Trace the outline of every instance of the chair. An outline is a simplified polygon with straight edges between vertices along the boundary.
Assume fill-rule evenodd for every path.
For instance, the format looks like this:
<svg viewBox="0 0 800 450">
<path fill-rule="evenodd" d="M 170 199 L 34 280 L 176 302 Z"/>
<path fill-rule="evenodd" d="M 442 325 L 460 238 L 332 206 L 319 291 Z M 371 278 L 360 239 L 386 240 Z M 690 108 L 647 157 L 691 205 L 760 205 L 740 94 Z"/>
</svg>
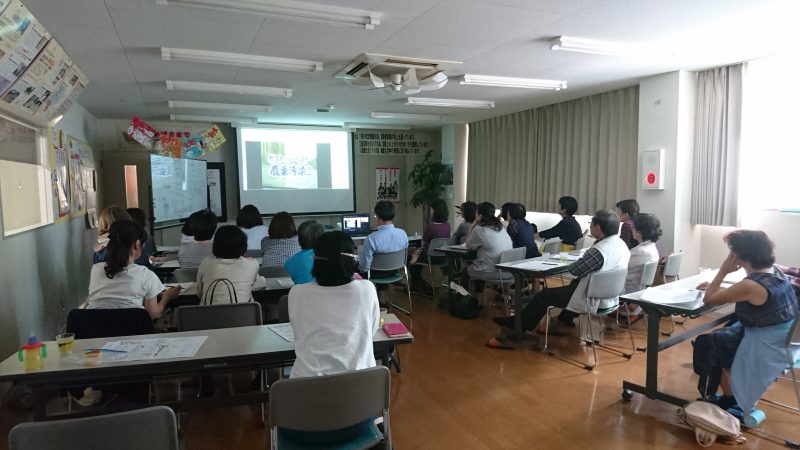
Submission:
<svg viewBox="0 0 800 450">
<path fill-rule="evenodd" d="M 263 276 L 266 278 L 283 278 L 290 277 L 290 275 L 286 269 L 282 266 L 261 266 L 259 270 L 259 275 Z"/>
<path fill-rule="evenodd" d="M 425 261 L 417 261 L 417 264 L 427 265 L 429 272 L 429 277 L 431 281 L 431 286 L 433 290 L 432 295 L 436 296 L 436 283 L 434 283 L 433 274 L 433 267 L 437 267 L 441 270 L 448 266 L 445 253 L 441 252 L 440 249 L 455 244 L 455 239 L 451 237 L 446 238 L 435 238 L 430 241 L 427 248 Z M 433 258 L 439 258 L 441 262 L 434 261 Z M 446 284 L 440 284 L 440 287 L 447 287 Z"/>
<path fill-rule="evenodd" d="M 288 311 L 288 295 L 284 295 L 279 298 L 278 309 L 278 323 L 286 323 L 290 322 L 290 319 Z"/>
<path fill-rule="evenodd" d="M 75 309 L 70 311 L 67 318 L 66 332 L 74 333 L 76 339 L 86 339 L 135 335 L 150 334 L 155 332 L 149 313 L 142 308 L 125 308 L 123 309 Z"/>
<path fill-rule="evenodd" d="M 255 302 L 246 302 L 244 303 L 218 304 L 201 306 L 183 306 L 176 308 L 174 318 L 176 328 L 180 331 L 192 331 L 262 325 L 262 317 L 260 304 Z"/>
<path fill-rule="evenodd" d="M 213 305 L 183 306 L 176 308 L 174 319 L 178 331 L 190 331 L 229 328 L 260 325 L 263 323 L 260 305 L 254 301 L 244 303 L 220 304 Z M 224 378 L 227 386 L 229 395 L 234 395 L 234 385 L 249 385 L 255 377 L 252 371 L 246 370 L 236 373 L 243 373 L 242 380 L 233 381 L 233 373 L 226 373 Z M 200 376 L 201 390 L 203 383 L 211 382 L 211 376 Z M 263 376 L 259 371 L 258 377 L 261 384 L 261 390 L 265 390 Z M 221 384 L 215 382 L 214 385 Z"/>
<path fill-rule="evenodd" d="M 510 285 L 514 282 L 514 278 L 511 273 L 505 272 L 498 268 L 491 272 L 474 272 L 470 273 L 469 287 L 468 285 L 469 292 L 474 292 L 473 282 L 476 280 L 482 280 L 488 283 L 492 283 L 500 285 L 506 309 L 508 309 L 508 304 L 505 300 L 508 298 L 505 291 L 506 286 Z M 525 246 L 502 251 L 499 259 L 499 263 L 505 263 L 523 260 L 525 258 L 527 250 Z"/>
<path fill-rule="evenodd" d="M 654 282 L 658 264 L 657 260 L 652 262 L 646 263 L 642 266 L 642 270 L 641 275 L 639 281 L 639 290 L 643 290 L 651 286 Z M 618 325 L 620 325 L 619 318 L 619 310 L 617 310 L 617 314 L 616 321 Z M 628 304 L 625 304 L 626 309 Z M 640 350 L 644 351 L 641 347 Z"/>
<path fill-rule="evenodd" d="M 554 241 L 544 245 L 543 248 L 542 254 L 556 254 L 560 253 L 561 241 Z"/>
<path fill-rule="evenodd" d="M 196 282 L 197 278 L 198 268 L 179 268 L 174 271 L 173 277 L 176 283 Z"/>
<path fill-rule="evenodd" d="M 628 333 L 631 343 L 629 354 L 612 348 L 620 346 L 615 344 L 600 345 L 600 336 L 595 337 L 595 331 L 592 325 L 592 319 L 597 319 L 600 328 L 604 327 L 599 318 L 605 317 L 614 312 L 619 308 L 618 298 L 611 306 L 604 308 L 598 308 L 596 312 L 582 313 L 581 319 L 586 318 L 586 329 L 589 339 L 580 338 L 592 347 L 593 360 L 591 364 L 582 362 L 574 359 L 560 356 L 550 351 L 550 355 L 572 363 L 577 363 L 590 371 L 599 364 L 596 350 L 598 346 L 618 354 L 628 359 L 632 357 L 636 350 L 634 338 L 630 330 L 630 321 L 628 317 Z M 591 311 L 593 302 L 616 298 L 624 291 L 625 280 L 627 275 L 627 268 L 596 272 L 589 275 L 586 298 L 587 310 Z M 545 342 L 544 349 L 548 349 L 548 344 L 550 317 L 550 310 L 554 307 L 549 307 L 546 315 Z"/>
<path fill-rule="evenodd" d="M 370 267 L 367 271 L 367 278 L 375 284 L 391 284 L 400 281 L 405 277 L 408 300 L 409 304 L 408 309 L 391 302 L 391 306 L 410 316 L 412 312 L 412 303 L 410 290 L 408 273 L 406 265 L 407 257 L 407 248 L 399 251 L 388 253 L 375 253 Z M 385 276 L 373 277 L 371 271 L 394 272 Z M 402 274 L 397 272 L 402 269 Z"/>
<path fill-rule="evenodd" d="M 332 375 L 293 379 L 278 380 L 270 388 L 269 416 L 271 448 L 275 450 L 289 448 L 308 448 L 308 443 L 298 441 L 287 429 L 302 432 L 322 432 L 338 430 L 358 424 L 362 424 L 359 432 L 352 440 L 335 445 L 319 445 L 311 448 L 333 448 L 364 449 L 371 448 L 383 441 L 383 448 L 392 449 L 389 409 L 390 375 L 387 367 L 380 366 L 372 368 Z M 373 418 L 383 416 L 383 434 L 374 424 Z"/>
<path fill-rule="evenodd" d="M 674 281 L 679 279 L 679 273 L 683 255 L 683 251 L 671 254 L 666 258 L 663 271 L 664 281 L 667 282 Z M 670 316 L 670 331 L 661 333 L 667 336 L 671 335 L 674 331 L 675 324 L 683 324 L 686 322 L 686 318 L 679 320 L 675 320 L 674 316 Z M 670 277 L 673 280 L 669 280 Z"/>
<path fill-rule="evenodd" d="M 179 450 L 176 419 L 174 412 L 165 405 L 136 410 L 90 417 L 42 422 L 32 422 L 16 425 L 9 433 L 9 450 L 104 450 L 108 449 L 123 450 Z"/>
<path fill-rule="evenodd" d="M 796 372 L 798 368 L 798 361 L 795 361 L 792 352 L 792 347 L 800 347 L 800 314 L 795 319 L 787 336 L 785 345 L 787 360 L 787 370 L 790 374 L 792 378 L 779 377 L 778 380 L 792 381 L 798 404 L 797 408 L 784 403 L 767 399 L 762 399 L 763 401 L 795 411 L 800 413 L 800 384 L 798 384 L 798 380 Z"/>
</svg>

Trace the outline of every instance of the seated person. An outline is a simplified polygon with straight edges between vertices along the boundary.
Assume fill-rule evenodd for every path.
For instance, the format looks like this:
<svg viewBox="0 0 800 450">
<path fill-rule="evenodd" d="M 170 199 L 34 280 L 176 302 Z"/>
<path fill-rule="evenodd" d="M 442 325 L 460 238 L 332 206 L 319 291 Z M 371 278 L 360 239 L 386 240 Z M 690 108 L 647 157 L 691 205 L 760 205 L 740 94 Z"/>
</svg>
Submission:
<svg viewBox="0 0 800 450">
<path fill-rule="evenodd" d="M 243 207 L 237 216 L 236 225 L 242 229 L 247 236 L 247 250 L 260 250 L 262 240 L 267 236 L 268 232 L 267 227 L 263 225 L 263 220 L 260 211 L 253 205 L 248 204 Z"/>
<path fill-rule="evenodd" d="M 616 203 L 617 213 L 622 223 L 621 229 L 619 235 L 621 239 L 625 242 L 629 249 L 631 249 L 640 243 L 638 242 L 633 234 L 634 224 L 634 220 L 639 213 L 639 203 L 634 199 L 626 199 Z"/>
<path fill-rule="evenodd" d="M 111 225 L 117 221 L 123 220 L 130 221 L 131 217 L 126 210 L 118 206 L 113 205 L 103 209 L 98 217 L 97 241 L 93 249 L 93 264 L 105 261 L 106 251 L 106 247 L 108 243 L 108 235 Z"/>
<path fill-rule="evenodd" d="M 194 214 L 190 218 L 193 235 L 193 240 L 189 242 L 181 243 L 178 253 L 177 259 L 181 268 L 197 268 L 205 258 L 213 255 L 212 248 L 213 242 L 212 240 L 217 227 L 217 216 L 212 212 L 208 210 L 204 210 Z"/>
<path fill-rule="evenodd" d="M 194 232 L 193 228 L 194 220 L 205 211 L 201 210 L 195 212 L 191 214 L 183 224 L 181 230 L 181 234 L 180 245 L 194 241 Z"/>
<path fill-rule="evenodd" d="M 568 196 L 564 196 L 558 199 L 559 207 L 559 214 L 563 218 L 555 226 L 547 230 L 538 232 L 536 238 L 543 240 L 558 237 L 562 242 L 562 251 L 574 250 L 576 243 L 583 235 L 583 233 L 580 226 L 574 217 L 578 207 L 578 203 L 575 198 Z"/>
<path fill-rule="evenodd" d="M 533 330 L 545 316 L 548 306 L 563 308 L 558 320 L 565 324 L 570 324 L 577 313 L 586 312 L 587 308 L 586 297 L 590 273 L 627 268 L 630 256 L 630 252 L 625 244 L 617 235 L 619 228 L 619 219 L 615 213 L 606 209 L 596 211 L 589 229 L 591 234 L 596 240 L 595 244 L 585 252 L 583 256 L 569 266 L 569 271 L 575 278 L 569 285 L 545 289 L 537 293 L 530 302 L 521 312 L 523 330 Z M 504 333 L 488 342 L 487 346 L 499 348 L 509 348 L 505 335 L 514 328 L 514 316 L 493 318 L 504 329 Z M 591 308 L 606 307 L 611 305 L 599 304 Z M 556 328 L 555 333 L 559 333 L 554 322 L 551 327 Z"/>
<path fill-rule="evenodd" d="M 638 291 L 642 289 L 640 282 L 643 270 L 645 264 L 659 261 L 659 254 L 656 244 L 662 233 L 660 226 L 660 222 L 655 215 L 649 214 L 639 214 L 633 221 L 633 239 L 641 243 L 630 249 L 630 259 L 628 265 L 628 273 L 626 278 L 625 293 L 629 293 Z M 643 315 L 642 309 L 637 305 L 629 305 L 629 307 L 622 310 L 621 314 L 627 314 L 631 316 L 631 323 L 640 319 Z"/>
<path fill-rule="evenodd" d="M 317 240 L 325 231 L 323 225 L 313 220 L 309 220 L 302 223 L 298 229 L 298 242 L 301 250 L 288 259 L 284 265 L 285 268 L 291 277 L 294 284 L 304 284 L 314 281 L 312 273 L 314 254 L 313 248 Z"/>
<path fill-rule="evenodd" d="M 202 305 L 245 302 L 252 301 L 252 291 L 265 288 L 266 284 L 264 277 L 258 275 L 259 264 L 255 259 L 243 257 L 247 247 L 247 237 L 241 229 L 232 225 L 227 225 L 219 228 L 216 232 L 212 247 L 213 256 L 204 258 L 198 269 L 196 289 Z M 232 286 L 233 292 L 229 292 Z"/>
<path fill-rule="evenodd" d="M 792 287 L 799 302 L 800 302 L 800 267 L 789 267 L 776 264 L 775 263 L 775 267 L 781 271 L 786 277 Z"/>
<path fill-rule="evenodd" d="M 747 413 L 772 382 L 786 367 L 785 341 L 793 321 L 798 313 L 798 301 L 790 284 L 784 275 L 774 269 L 774 244 L 763 231 L 749 230 L 735 230 L 723 238 L 730 250 L 713 281 L 699 284 L 698 289 L 705 290 L 704 303 L 709 304 L 735 303 L 735 311 L 738 322 L 710 333 L 715 343 L 712 358 L 721 372 L 720 385 L 724 396 L 714 400 L 724 409 L 737 404 Z M 735 272 L 743 267 L 747 275 L 743 280 L 726 288 L 720 287 L 727 274 Z M 708 396 L 714 392 L 705 392 Z"/>
<path fill-rule="evenodd" d="M 151 257 L 154 257 L 157 251 L 155 240 L 148 234 L 148 238 L 140 258 L 135 261 L 135 263 L 152 269 Z M 147 218 L 145 212 L 139 208 L 128 208 L 127 211 L 133 221 L 140 225 L 143 229 L 147 230 L 146 222 Z"/>
<path fill-rule="evenodd" d="M 506 230 L 512 241 L 513 248 L 526 247 L 526 258 L 532 258 L 542 256 L 535 241 L 534 237 L 537 232 L 536 224 L 532 224 L 525 219 L 526 213 L 525 207 L 519 203 L 511 203 L 508 206 L 505 216 L 501 218 L 508 222 Z M 501 209 L 501 217 L 503 212 Z"/>
<path fill-rule="evenodd" d="M 470 229 L 474 221 L 477 210 L 477 204 L 470 201 L 468 201 L 461 204 L 459 208 L 461 216 L 464 220 L 457 228 L 453 236 L 454 240 L 456 244 L 464 244 Z"/>
<path fill-rule="evenodd" d="M 427 265 L 427 250 L 428 246 L 433 239 L 442 238 L 449 238 L 451 230 L 448 220 L 448 210 L 446 202 L 441 199 L 437 199 L 430 205 L 431 220 L 425 229 L 422 236 L 421 245 L 416 251 L 418 264 L 414 264 L 409 267 L 412 289 L 418 292 L 429 293 L 432 291 L 432 287 L 422 278 L 423 263 Z M 433 262 L 441 262 L 445 260 L 444 256 L 431 257 Z"/>
<path fill-rule="evenodd" d="M 164 286 L 153 272 L 142 266 L 135 264 L 134 261 L 141 256 L 143 246 L 147 239 L 147 234 L 142 227 L 131 221 L 120 220 L 111 225 L 108 234 L 109 241 L 106 247 L 106 260 L 93 265 L 90 275 L 88 300 L 87 298 L 86 309 L 109 309 L 142 308 L 154 319 L 160 316 L 168 303 L 180 293 L 180 286 L 164 290 Z M 161 299 L 156 298 L 161 294 Z"/>
<path fill-rule="evenodd" d="M 370 269 L 374 254 L 390 253 L 405 250 L 408 246 L 408 237 L 405 231 L 394 226 L 393 220 L 395 216 L 395 208 L 394 204 L 388 201 L 383 200 L 377 202 L 374 208 L 374 213 L 377 219 L 377 230 L 371 233 L 365 238 L 363 247 L 359 258 L 361 272 L 365 274 Z M 385 276 L 386 274 L 371 271 L 370 275 L 373 277 Z"/>
<path fill-rule="evenodd" d="M 293 330 L 296 358 L 291 374 L 291 378 L 326 375 L 367 368 L 376 366 L 372 341 L 381 321 L 376 289 L 370 281 L 353 279 L 358 267 L 354 243 L 348 235 L 340 231 L 332 231 L 323 234 L 318 238 L 314 249 L 313 282 L 294 286 L 289 292 L 288 309 L 291 325 Z"/>
<path fill-rule="evenodd" d="M 265 267 L 282 267 L 290 257 L 297 253 L 301 250 L 298 240 L 296 228 L 293 217 L 287 212 L 283 211 L 274 215 L 271 220 L 268 229 L 268 236 L 262 239 L 261 243 L 262 257 L 262 261 L 261 265 Z"/>
<path fill-rule="evenodd" d="M 495 208 L 493 204 L 488 202 L 482 202 L 478 207 L 477 213 L 465 244 L 467 249 L 477 250 L 476 259 L 468 266 L 465 274 L 462 273 L 462 284 L 467 287 L 469 278 L 476 278 L 476 290 L 481 293 L 483 289 L 482 279 L 487 273 L 495 272 L 495 266 L 500 260 L 500 256 L 502 252 L 513 248 L 511 238 L 503 228 L 500 219 L 494 216 Z"/>
</svg>

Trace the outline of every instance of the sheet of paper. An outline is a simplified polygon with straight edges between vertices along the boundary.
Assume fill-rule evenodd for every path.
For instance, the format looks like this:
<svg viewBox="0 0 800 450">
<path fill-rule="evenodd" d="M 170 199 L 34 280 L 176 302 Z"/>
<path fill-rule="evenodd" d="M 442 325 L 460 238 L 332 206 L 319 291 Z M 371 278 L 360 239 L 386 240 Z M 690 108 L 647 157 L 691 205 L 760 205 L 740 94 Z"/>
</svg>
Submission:
<svg viewBox="0 0 800 450">
<path fill-rule="evenodd" d="M 648 288 L 641 294 L 641 299 L 656 303 L 667 304 L 690 303 L 703 298 L 703 292 L 696 289 L 676 288 L 667 287 L 663 285 L 656 288 Z"/>
<path fill-rule="evenodd" d="M 580 259 L 581 255 L 577 255 L 566 252 L 562 252 L 555 256 L 552 256 L 548 259 L 554 260 L 567 261 L 572 262 L 576 261 Z"/>
<path fill-rule="evenodd" d="M 294 342 L 293 330 L 290 323 L 281 323 L 277 324 L 267 325 L 267 327 L 277 334 L 282 338 L 288 342 Z"/>
<path fill-rule="evenodd" d="M 566 262 L 544 261 L 540 261 L 527 261 L 514 265 L 515 267 L 526 270 L 541 272 L 568 265 Z"/>
<path fill-rule="evenodd" d="M 104 350 L 111 350 L 104 357 L 114 353 L 113 358 L 114 361 L 125 361 L 152 360 L 176 358 L 186 358 L 193 357 L 198 351 L 207 338 L 207 336 L 195 336 L 191 337 L 169 338 L 140 339 L 114 341 L 106 343 L 102 348 Z"/>
<path fill-rule="evenodd" d="M 457 245 L 449 245 L 448 248 L 453 249 L 458 249 L 465 250 L 466 248 L 466 244 L 461 244 Z"/>
</svg>

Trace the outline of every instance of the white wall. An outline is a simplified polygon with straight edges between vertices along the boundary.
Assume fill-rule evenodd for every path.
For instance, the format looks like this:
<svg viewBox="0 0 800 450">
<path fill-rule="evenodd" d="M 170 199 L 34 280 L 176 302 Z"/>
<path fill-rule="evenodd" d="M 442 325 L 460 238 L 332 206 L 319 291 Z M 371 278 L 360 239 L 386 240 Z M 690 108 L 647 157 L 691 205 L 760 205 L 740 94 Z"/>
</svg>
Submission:
<svg viewBox="0 0 800 450">
<path fill-rule="evenodd" d="M 641 80 L 639 95 L 639 111 L 637 199 L 640 205 L 641 212 L 655 214 L 661 222 L 663 233 L 660 243 L 663 252 L 684 250 L 684 255 L 681 271 L 682 276 L 697 273 L 700 263 L 700 233 L 697 227 L 691 226 L 689 221 L 693 153 L 696 74 L 689 72 L 673 72 Z M 642 171 L 641 167 L 644 151 L 665 148 L 664 190 L 646 190 L 641 187 Z"/>
<path fill-rule="evenodd" d="M 95 231 L 86 228 L 85 217 L 78 217 L 60 223 L 49 225 L 6 238 L 0 238 L 0 322 L 0 354 L 4 357 L 12 353 L 31 333 L 42 339 L 52 339 L 65 323 L 67 312 L 83 302 L 87 294 L 93 242 L 96 237 Z M 96 140 L 97 120 L 77 103 L 54 128 L 63 130 L 65 135 L 70 135 L 92 145 L 95 161 L 100 162 Z"/>
</svg>

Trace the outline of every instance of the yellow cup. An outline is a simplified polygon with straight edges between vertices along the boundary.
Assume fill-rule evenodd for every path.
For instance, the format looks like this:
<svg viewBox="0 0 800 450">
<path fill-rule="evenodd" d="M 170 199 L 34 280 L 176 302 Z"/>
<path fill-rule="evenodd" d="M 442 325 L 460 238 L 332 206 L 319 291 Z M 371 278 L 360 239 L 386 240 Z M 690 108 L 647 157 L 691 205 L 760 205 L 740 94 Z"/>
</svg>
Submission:
<svg viewBox="0 0 800 450">
<path fill-rule="evenodd" d="M 59 353 L 63 357 L 69 355 L 73 350 L 75 334 L 73 333 L 64 333 L 56 336 L 56 341 L 58 345 Z"/>
</svg>

